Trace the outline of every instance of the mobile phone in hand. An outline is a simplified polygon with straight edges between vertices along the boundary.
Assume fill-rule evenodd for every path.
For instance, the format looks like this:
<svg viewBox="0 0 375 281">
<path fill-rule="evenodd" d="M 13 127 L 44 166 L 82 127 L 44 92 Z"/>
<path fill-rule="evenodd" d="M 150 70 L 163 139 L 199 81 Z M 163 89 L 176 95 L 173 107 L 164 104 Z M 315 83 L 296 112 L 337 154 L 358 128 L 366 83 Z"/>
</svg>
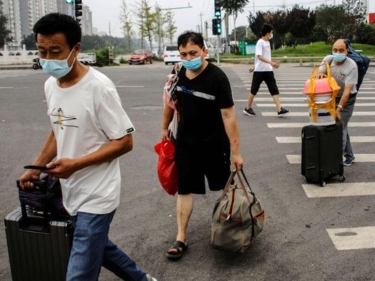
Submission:
<svg viewBox="0 0 375 281">
<path fill-rule="evenodd" d="M 27 165 L 23 167 L 25 168 L 23 169 L 28 169 L 43 170 L 50 170 L 55 168 L 53 167 L 49 168 L 45 166 L 33 165 Z"/>
</svg>

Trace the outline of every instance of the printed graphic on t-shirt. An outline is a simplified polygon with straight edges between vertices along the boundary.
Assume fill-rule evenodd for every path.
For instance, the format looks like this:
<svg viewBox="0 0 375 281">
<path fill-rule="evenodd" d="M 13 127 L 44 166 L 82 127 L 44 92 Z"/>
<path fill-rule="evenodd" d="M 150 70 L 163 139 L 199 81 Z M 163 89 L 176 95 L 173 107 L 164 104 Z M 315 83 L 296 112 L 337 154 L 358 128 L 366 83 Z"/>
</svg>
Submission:
<svg viewBox="0 0 375 281">
<path fill-rule="evenodd" d="M 56 109 L 55 107 L 51 112 L 51 118 L 57 120 L 52 122 L 54 123 L 52 124 L 58 124 L 63 131 L 64 127 L 72 127 L 79 128 L 77 127 L 79 126 L 71 124 L 77 119 L 75 116 L 71 115 L 64 114 L 63 110 L 60 108 Z"/>
</svg>

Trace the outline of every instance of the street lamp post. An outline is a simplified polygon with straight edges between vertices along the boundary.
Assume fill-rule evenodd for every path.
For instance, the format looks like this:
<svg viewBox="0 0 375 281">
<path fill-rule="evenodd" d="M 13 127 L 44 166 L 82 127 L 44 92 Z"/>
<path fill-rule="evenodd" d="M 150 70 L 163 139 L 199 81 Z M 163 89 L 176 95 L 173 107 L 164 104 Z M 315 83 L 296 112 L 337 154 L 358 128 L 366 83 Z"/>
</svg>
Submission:
<svg viewBox="0 0 375 281">
<path fill-rule="evenodd" d="M 158 38 L 159 36 L 158 43 L 158 53 L 160 56 L 161 52 L 161 38 L 160 21 L 160 12 L 163 10 L 170 10 L 181 9 L 192 8 L 192 5 L 191 7 L 190 2 L 188 2 L 188 6 L 186 7 L 180 7 L 164 8 L 159 8 L 158 11 Z"/>
</svg>

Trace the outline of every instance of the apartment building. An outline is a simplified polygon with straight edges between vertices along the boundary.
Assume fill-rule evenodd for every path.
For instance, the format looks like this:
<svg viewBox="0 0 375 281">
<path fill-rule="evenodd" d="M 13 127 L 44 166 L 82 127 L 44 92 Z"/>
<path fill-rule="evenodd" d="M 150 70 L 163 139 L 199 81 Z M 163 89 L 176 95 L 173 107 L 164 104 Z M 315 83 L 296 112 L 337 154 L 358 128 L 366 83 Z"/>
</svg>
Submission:
<svg viewBox="0 0 375 281">
<path fill-rule="evenodd" d="M 13 39 L 13 42 L 8 45 L 15 46 L 21 46 L 21 42 L 24 36 L 29 36 L 32 32 L 32 27 L 39 18 L 46 14 L 53 12 L 58 12 L 74 16 L 74 4 L 68 4 L 63 0 L 2 0 L 2 4 L 0 8 L 2 11 L 8 18 L 7 28 L 11 31 L 10 35 Z M 81 21 L 83 34 L 92 34 L 92 15 L 88 5 L 83 5 L 82 10 L 83 15 Z"/>
</svg>

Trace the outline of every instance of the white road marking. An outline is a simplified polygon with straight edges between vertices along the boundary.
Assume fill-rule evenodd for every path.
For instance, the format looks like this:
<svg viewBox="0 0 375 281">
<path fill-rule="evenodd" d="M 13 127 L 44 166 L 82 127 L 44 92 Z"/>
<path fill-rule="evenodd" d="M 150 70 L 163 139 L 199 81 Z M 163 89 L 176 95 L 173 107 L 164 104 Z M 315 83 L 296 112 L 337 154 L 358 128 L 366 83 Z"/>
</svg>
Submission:
<svg viewBox="0 0 375 281">
<path fill-rule="evenodd" d="M 367 163 L 375 162 L 375 154 L 355 154 L 355 162 L 362 163 L 362 162 Z M 288 163 L 293 164 L 301 164 L 301 155 L 286 155 L 286 157 L 288 161 Z"/>
<path fill-rule="evenodd" d="M 309 123 L 267 123 L 268 128 L 301 128 L 305 126 L 311 124 Z M 373 127 L 375 126 L 375 122 L 351 122 L 349 123 L 350 127 Z M 307 115 L 308 117 L 308 114 Z"/>
<path fill-rule="evenodd" d="M 366 142 L 375 142 L 375 136 L 350 136 L 350 139 L 351 143 Z M 276 137 L 277 142 L 280 143 L 301 143 L 301 137 Z"/>
<path fill-rule="evenodd" d="M 326 229 L 331 239 L 337 250 L 347 250 L 368 249 L 375 248 L 375 226 L 366 226 L 368 227 L 344 228 L 330 229 Z"/>
<path fill-rule="evenodd" d="M 308 198 L 316 198 L 337 197 L 358 196 L 362 196 L 375 195 L 375 182 L 361 182 L 349 183 L 342 182 L 338 183 L 334 183 L 328 184 L 324 187 L 319 186 L 316 184 L 301 184 Z"/>
<path fill-rule="evenodd" d="M 305 116 L 309 117 L 309 113 L 307 111 L 305 112 L 292 112 L 294 111 L 287 113 L 286 117 L 296 117 Z M 358 112 L 354 111 L 353 114 L 353 116 L 375 116 L 375 111 L 364 111 Z M 267 117 L 272 117 L 277 116 L 277 115 L 276 111 L 272 112 L 261 112 L 262 116 Z M 350 121 L 349 125 L 349 127 L 351 123 Z"/>
</svg>

